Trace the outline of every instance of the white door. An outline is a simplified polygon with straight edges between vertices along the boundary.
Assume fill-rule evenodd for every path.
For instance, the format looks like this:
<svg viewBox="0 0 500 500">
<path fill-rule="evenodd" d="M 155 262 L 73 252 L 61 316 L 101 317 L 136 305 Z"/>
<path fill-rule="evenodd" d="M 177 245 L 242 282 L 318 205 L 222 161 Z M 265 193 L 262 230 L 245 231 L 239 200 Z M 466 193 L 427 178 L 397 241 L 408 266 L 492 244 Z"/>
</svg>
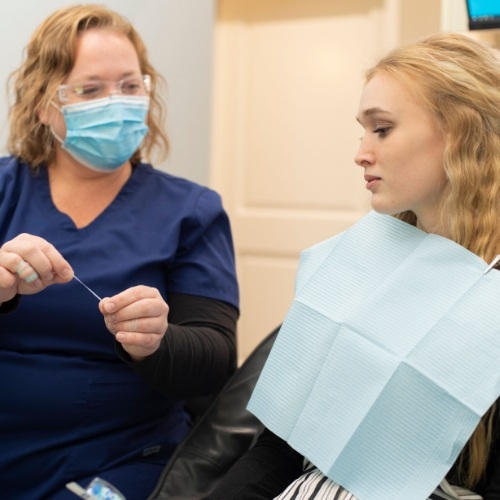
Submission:
<svg viewBox="0 0 500 500">
<path fill-rule="evenodd" d="M 211 185 L 220 192 L 230 216 L 235 240 L 238 274 L 241 292 L 241 316 L 238 329 L 240 362 L 244 359 L 258 342 L 283 320 L 293 298 L 293 285 L 300 251 L 347 228 L 369 209 L 369 197 L 364 185 L 362 169 L 354 164 L 353 159 L 362 131 L 355 119 L 364 72 L 380 55 L 400 42 L 401 2 L 376 0 L 219 0 L 215 32 L 214 91 Z M 432 30 L 435 25 L 427 23 L 427 29 Z"/>
</svg>

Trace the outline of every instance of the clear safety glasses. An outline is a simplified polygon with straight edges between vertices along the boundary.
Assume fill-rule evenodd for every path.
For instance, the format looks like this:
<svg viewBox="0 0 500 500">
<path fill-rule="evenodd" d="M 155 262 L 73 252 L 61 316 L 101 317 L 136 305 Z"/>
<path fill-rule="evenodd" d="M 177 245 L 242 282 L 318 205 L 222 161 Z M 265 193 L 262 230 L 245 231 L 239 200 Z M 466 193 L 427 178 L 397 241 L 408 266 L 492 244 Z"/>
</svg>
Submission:
<svg viewBox="0 0 500 500">
<path fill-rule="evenodd" d="M 57 90 L 58 99 L 61 104 L 73 103 L 92 100 L 106 97 L 112 94 L 117 94 L 127 96 L 142 96 L 150 94 L 151 82 L 149 74 L 140 76 L 131 76 L 116 82 L 101 80 L 91 80 L 84 82 L 60 85 Z"/>
</svg>

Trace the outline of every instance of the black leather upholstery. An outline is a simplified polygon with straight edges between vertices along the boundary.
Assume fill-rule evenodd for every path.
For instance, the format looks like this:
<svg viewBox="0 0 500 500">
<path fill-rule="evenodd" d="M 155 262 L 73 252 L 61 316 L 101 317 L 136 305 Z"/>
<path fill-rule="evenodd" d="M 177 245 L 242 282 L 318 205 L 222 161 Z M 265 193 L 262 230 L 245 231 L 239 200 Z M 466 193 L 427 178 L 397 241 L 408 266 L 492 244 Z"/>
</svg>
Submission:
<svg viewBox="0 0 500 500">
<path fill-rule="evenodd" d="M 259 344 L 226 384 L 208 409 L 197 421 L 185 440 L 181 443 L 165 468 L 155 489 L 148 500 L 170 499 L 189 500 L 199 499 L 213 490 L 218 482 L 233 464 L 252 444 L 263 428 L 260 422 L 246 410 L 246 406 L 278 332 L 279 327 L 274 330 Z"/>
</svg>

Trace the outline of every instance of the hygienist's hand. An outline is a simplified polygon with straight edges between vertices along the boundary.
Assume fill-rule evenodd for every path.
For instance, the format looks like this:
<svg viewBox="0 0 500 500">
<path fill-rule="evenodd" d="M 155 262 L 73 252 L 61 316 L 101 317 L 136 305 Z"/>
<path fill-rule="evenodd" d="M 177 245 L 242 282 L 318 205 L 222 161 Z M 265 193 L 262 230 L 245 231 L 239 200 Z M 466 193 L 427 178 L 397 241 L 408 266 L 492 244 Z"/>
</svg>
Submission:
<svg viewBox="0 0 500 500">
<path fill-rule="evenodd" d="M 168 326 L 168 306 L 157 289 L 145 286 L 137 286 L 128 289 L 112 297 L 103 298 L 99 305 L 100 310 L 104 317 L 106 326 L 134 361 L 139 361 L 155 352 L 159 346 Z"/>
<path fill-rule="evenodd" d="M 71 280 L 74 274 L 71 267 L 54 246 L 42 238 L 28 234 L 21 234 L 0 246 L 0 304 L 10 300 L 17 294 L 25 295 L 40 292 L 50 285 L 58 283 L 65 283 Z"/>
</svg>

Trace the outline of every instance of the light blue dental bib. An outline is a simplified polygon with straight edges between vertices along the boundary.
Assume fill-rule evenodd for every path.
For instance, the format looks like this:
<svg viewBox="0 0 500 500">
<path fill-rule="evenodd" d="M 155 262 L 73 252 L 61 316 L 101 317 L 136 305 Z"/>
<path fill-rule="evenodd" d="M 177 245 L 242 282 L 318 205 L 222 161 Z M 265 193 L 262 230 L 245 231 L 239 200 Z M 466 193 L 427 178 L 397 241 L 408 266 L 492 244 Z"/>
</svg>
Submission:
<svg viewBox="0 0 500 500">
<path fill-rule="evenodd" d="M 247 408 L 269 428 L 312 462 L 325 474 L 362 500 L 424 500 L 447 473 L 483 415 L 500 394 L 500 271 L 493 270 L 483 275 L 487 262 L 450 240 L 424 232 L 392 217 L 371 212 L 342 234 L 303 252 L 296 281 L 296 295 Z"/>
</svg>

